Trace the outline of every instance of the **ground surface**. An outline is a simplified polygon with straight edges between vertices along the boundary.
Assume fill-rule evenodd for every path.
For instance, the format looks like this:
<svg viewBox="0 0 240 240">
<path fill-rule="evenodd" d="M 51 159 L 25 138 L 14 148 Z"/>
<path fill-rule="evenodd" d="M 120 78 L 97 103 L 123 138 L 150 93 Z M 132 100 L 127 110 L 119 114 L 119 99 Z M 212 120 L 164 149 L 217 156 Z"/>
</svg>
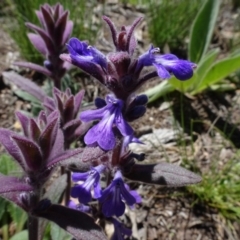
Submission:
<svg viewBox="0 0 240 240">
<path fill-rule="evenodd" d="M 221 168 L 228 159 L 232 158 L 240 145 L 240 95 L 239 90 L 222 95 L 210 93 L 197 96 L 194 100 L 184 97 L 183 104 L 183 110 L 185 114 L 184 126 L 180 126 L 180 97 L 177 92 L 168 97 L 168 101 L 160 100 L 149 107 L 146 114 L 137 122 L 133 124 L 137 135 L 144 138 L 147 145 L 135 150 L 146 153 L 146 162 L 168 161 L 180 165 L 186 157 L 189 162 L 194 161 L 201 174 L 207 173 L 216 159 L 218 159 L 217 167 Z M 186 194 L 186 189 L 170 189 L 142 184 L 138 185 L 131 183 L 142 195 L 143 201 L 133 212 L 128 210 L 122 218 L 126 225 L 132 228 L 134 238 L 141 240 L 171 239 L 188 240 L 220 240 L 227 239 L 236 240 L 240 239 L 240 225 L 236 222 L 232 222 L 231 228 L 229 224 L 215 209 L 209 207 L 204 203 L 193 204 L 197 198 L 190 194 Z M 31 105 L 14 95 L 12 88 L 4 83 L 2 77 L 0 77 L 0 127 L 11 129 L 19 129 L 13 111 L 20 110 L 29 110 Z M 112 1 L 105 9 L 107 15 L 113 19 L 117 26 L 130 24 L 137 16 L 144 16 L 143 8 L 134 8 L 117 4 Z M 4 24 L 0 24 L 0 76 L 2 71 L 13 68 L 11 64 L 19 55 L 17 48 L 2 26 L 6 24 L 4 19 Z M 219 40 L 216 44 L 222 45 L 231 32 L 231 9 L 226 7 L 219 18 L 219 27 L 221 24 L 221 30 L 218 34 Z M 138 50 L 140 54 L 147 49 L 150 43 L 147 36 L 147 23 L 143 20 L 136 33 L 137 38 L 141 44 Z M 84 79 L 82 84 L 87 85 L 86 99 L 91 100 L 97 94 L 103 95 L 105 91 L 91 79 Z M 109 33 L 105 28 L 100 33 L 100 39 L 97 44 L 101 50 L 106 52 L 112 48 L 109 42 Z M 193 135 L 189 136 L 190 118 L 199 121 L 193 125 Z M 185 142 L 184 146 L 179 140 L 179 135 Z M 144 90 L 150 87 L 154 83 L 150 83 Z M 230 134 L 223 135 L 219 132 L 226 132 Z M 155 79 L 154 85 L 160 81 Z"/>
</svg>

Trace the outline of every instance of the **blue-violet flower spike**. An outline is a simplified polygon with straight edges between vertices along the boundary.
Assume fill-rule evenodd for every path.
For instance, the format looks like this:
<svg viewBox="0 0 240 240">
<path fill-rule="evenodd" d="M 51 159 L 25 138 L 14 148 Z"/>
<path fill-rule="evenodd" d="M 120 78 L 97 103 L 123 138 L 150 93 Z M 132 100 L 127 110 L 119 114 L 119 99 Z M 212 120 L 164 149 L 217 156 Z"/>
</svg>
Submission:
<svg viewBox="0 0 240 240">
<path fill-rule="evenodd" d="M 91 193 L 92 187 L 94 190 L 94 197 L 97 198 L 101 197 L 100 175 L 100 174 L 103 170 L 104 172 L 105 166 L 101 165 L 98 166 L 93 168 L 88 172 L 84 173 L 73 173 L 72 177 L 73 181 L 83 181 L 85 182 L 81 185 L 77 184 L 72 188 L 71 192 L 71 196 L 75 198 L 78 198 L 79 202 L 86 204 L 90 201 L 91 201 Z"/>
<path fill-rule="evenodd" d="M 196 65 L 190 61 L 178 59 L 175 55 L 171 54 L 167 54 L 161 55 L 159 54 L 160 50 L 159 48 L 155 48 L 151 46 L 148 52 L 145 53 L 139 57 L 137 69 L 140 69 L 145 66 L 151 66 L 151 65 L 155 67 L 160 78 L 164 79 L 168 79 L 172 76 L 170 74 L 172 73 L 177 79 L 181 80 L 185 80 L 190 79 L 193 75 L 193 68 L 197 66 Z"/>
<path fill-rule="evenodd" d="M 132 206 L 139 201 L 140 197 L 134 190 L 134 194 L 130 191 L 127 188 L 124 183 L 121 172 L 117 171 L 113 180 L 109 186 L 102 192 L 102 196 L 98 199 L 102 204 L 102 211 L 105 216 L 108 217 L 115 215 L 118 217 L 122 215 L 124 215 L 123 214 L 125 210 L 125 204 L 123 200 L 125 201 L 127 205 Z"/>
<path fill-rule="evenodd" d="M 115 125 L 119 129 L 120 133 L 124 136 L 133 136 L 133 130 L 129 124 L 123 119 L 122 113 L 123 101 L 115 98 L 109 94 L 106 98 L 107 105 L 99 109 L 93 110 L 88 110 L 80 114 L 80 119 L 85 122 L 95 120 L 100 120 L 100 122 L 94 126 L 89 130 L 85 136 L 84 140 L 87 145 L 91 145 L 97 143 L 102 149 L 106 150 L 110 150 L 114 148 L 115 144 L 115 138 L 113 128 Z"/>
</svg>

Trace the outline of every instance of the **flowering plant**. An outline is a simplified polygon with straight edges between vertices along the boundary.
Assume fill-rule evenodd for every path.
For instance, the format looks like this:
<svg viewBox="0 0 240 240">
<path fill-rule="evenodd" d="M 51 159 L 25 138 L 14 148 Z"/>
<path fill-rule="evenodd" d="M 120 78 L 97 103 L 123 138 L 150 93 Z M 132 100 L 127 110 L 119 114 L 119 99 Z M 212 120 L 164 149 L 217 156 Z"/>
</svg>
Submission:
<svg viewBox="0 0 240 240">
<path fill-rule="evenodd" d="M 144 115 L 148 98 L 144 95 L 137 95 L 135 91 L 147 81 L 157 76 L 164 80 L 170 78 L 171 74 L 175 75 L 179 80 L 183 81 L 192 77 L 195 64 L 186 60 L 180 60 L 175 55 L 169 54 L 161 55 L 159 49 L 151 46 L 147 52 L 136 58 L 134 54 L 136 47 L 136 40 L 134 36 L 134 30 L 142 19 L 138 18 L 131 26 L 123 26 L 119 32 L 111 20 L 106 16 L 102 18 L 109 26 L 115 48 L 115 51 L 105 55 L 95 48 L 75 38 L 71 38 L 67 45 L 68 52 L 60 55 L 61 60 L 77 66 L 103 84 L 109 91 L 105 99 L 96 98 L 95 103 L 96 108 L 80 112 L 80 107 L 83 96 L 83 90 L 74 96 L 68 88 L 64 93 L 57 89 L 53 89 L 53 98 L 44 96 L 43 106 L 44 110 L 40 112 L 37 118 L 30 118 L 18 112 L 16 114 L 22 126 L 24 136 L 5 129 L 0 129 L 0 141 L 7 151 L 19 164 L 23 170 L 23 177 L 19 179 L 8 176 L 0 176 L 3 183 L 0 187 L 0 195 L 15 203 L 29 214 L 29 240 L 35 240 L 42 239 L 43 228 L 39 224 L 39 218 L 44 218 L 54 222 L 74 236 L 75 239 L 107 239 L 102 229 L 94 222 L 98 219 L 105 220 L 112 223 L 115 229 L 111 239 L 116 240 L 124 239 L 124 235 L 131 235 L 131 231 L 123 226 L 118 218 L 123 215 L 127 205 L 133 209 L 135 204 L 141 204 L 141 196 L 125 182 L 125 178 L 146 183 L 170 186 L 181 186 L 201 182 L 201 177 L 181 167 L 166 163 L 152 164 L 145 165 L 136 163 L 144 160 L 144 154 L 133 152 L 129 149 L 129 144 L 133 142 L 143 144 L 140 140 L 134 136 L 134 131 L 130 124 Z M 48 193 L 46 184 L 49 180 L 52 173 L 59 165 L 74 171 L 71 176 L 75 186 L 69 185 L 65 193 L 67 201 L 70 196 L 78 201 L 69 200 L 66 207 L 52 203 L 52 194 Z M 71 149 L 71 143 L 80 137 L 84 137 L 85 147 Z M 99 201 L 97 210 L 90 202 Z M 92 214 L 90 218 L 85 212 Z"/>
</svg>

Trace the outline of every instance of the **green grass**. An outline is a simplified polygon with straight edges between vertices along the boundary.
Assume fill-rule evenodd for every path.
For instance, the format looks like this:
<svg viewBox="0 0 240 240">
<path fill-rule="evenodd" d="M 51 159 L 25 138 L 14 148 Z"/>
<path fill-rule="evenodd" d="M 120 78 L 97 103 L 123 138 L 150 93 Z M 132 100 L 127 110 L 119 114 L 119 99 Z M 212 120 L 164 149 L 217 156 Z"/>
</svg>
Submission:
<svg viewBox="0 0 240 240">
<path fill-rule="evenodd" d="M 122 0 L 120 1 L 124 4 L 130 4 L 135 6 L 139 5 L 137 6 L 140 6 L 144 4 L 145 5 L 149 3 L 149 0 Z"/>
<path fill-rule="evenodd" d="M 179 55 L 182 49 L 186 48 L 186 37 L 188 36 L 192 22 L 201 6 L 203 1 L 201 0 L 162 0 L 160 1 L 156 0 L 152 0 L 148 6 L 147 18 L 148 22 L 149 34 L 152 41 L 157 47 L 163 48 L 167 44 L 171 51 L 171 52 Z"/>
<path fill-rule="evenodd" d="M 74 22 L 74 26 L 72 36 L 79 38 L 83 40 L 88 40 L 93 43 L 95 39 L 98 28 L 97 26 L 93 26 L 92 19 L 92 9 L 95 3 L 95 0 L 91 1 L 86 1 L 78 0 L 74 1 L 62 0 L 50 0 L 46 1 L 42 0 L 8 0 L 12 5 L 12 13 L 13 17 L 12 19 L 13 23 L 8 29 L 11 36 L 15 41 L 18 46 L 21 53 L 24 58 L 29 61 L 38 63 L 42 63 L 43 59 L 41 55 L 35 49 L 27 38 L 27 34 L 29 31 L 26 27 L 24 23 L 28 21 L 33 23 L 39 25 L 39 22 L 35 14 L 35 10 L 39 9 L 40 5 L 47 3 L 51 5 L 54 5 L 59 2 L 63 5 L 65 10 L 70 10 L 70 19 Z"/>
<path fill-rule="evenodd" d="M 204 203 L 218 210 L 221 215 L 227 219 L 234 220 L 240 220 L 240 178 L 239 174 L 240 170 L 240 164 L 239 159 L 235 158 L 230 160 L 221 170 L 213 167 L 210 172 L 203 175 L 203 180 L 201 184 L 195 185 L 188 187 L 188 191 L 196 196 L 196 202 L 200 203 Z"/>
<path fill-rule="evenodd" d="M 219 160 L 220 153 L 222 149 L 230 145 L 233 152 L 237 150 L 231 142 L 226 140 L 226 133 L 222 132 L 214 126 L 212 122 L 207 134 L 212 138 L 210 146 L 202 146 L 202 148 L 207 148 L 206 151 L 213 155 L 209 158 L 208 172 L 199 169 L 199 159 L 193 157 L 195 152 L 196 144 L 194 144 L 193 140 L 189 143 L 181 143 L 182 150 L 183 166 L 197 173 L 202 172 L 202 182 L 199 184 L 192 185 L 187 187 L 186 195 L 193 195 L 195 200 L 194 204 L 198 203 L 206 205 L 215 209 L 227 220 L 236 220 L 240 221 L 240 163 L 239 159 L 240 155 L 240 151 L 236 152 L 232 158 Z M 215 134 L 221 135 L 222 140 L 218 139 L 215 143 L 214 136 Z M 190 157 L 186 155 L 188 145 L 192 156 Z M 203 123 L 203 121 L 199 119 L 199 123 Z M 193 130 L 189 135 L 193 136 Z M 182 111 L 180 115 L 184 114 Z M 195 121 L 193 124 L 197 124 Z"/>
<path fill-rule="evenodd" d="M 176 196 L 183 196 L 187 198 L 191 196 L 194 200 L 193 204 L 201 204 L 216 209 L 219 214 L 223 216 L 226 220 L 231 222 L 232 220 L 240 222 L 240 151 L 235 148 L 233 143 L 226 139 L 229 133 L 225 132 L 222 132 L 214 126 L 214 122 L 210 123 L 208 133 L 204 133 L 211 139 L 210 145 L 200 145 L 193 139 L 193 135 L 197 136 L 193 130 L 192 125 L 205 122 L 201 119 L 197 120 L 190 120 L 191 125 L 188 133 L 189 138 L 184 137 L 184 131 L 178 128 L 184 129 L 185 121 L 189 120 L 189 115 L 184 114 L 184 107 L 188 107 L 184 102 L 180 94 L 179 99 L 179 107 L 180 115 L 179 122 L 175 119 L 173 119 L 173 129 L 179 130 L 179 134 L 178 134 L 175 147 L 178 148 L 179 159 L 181 159 L 181 166 L 182 166 L 202 176 L 202 182 L 198 184 L 187 186 L 184 192 L 178 192 L 178 188 L 173 195 Z M 208 165 L 205 170 L 200 168 L 201 164 L 199 158 L 200 154 L 196 155 L 196 151 L 206 151 L 206 153 L 211 155 L 208 158 Z M 218 159 L 223 148 L 227 149 L 230 147 L 234 157 L 223 159 L 224 158 Z M 165 161 L 169 162 L 168 152 L 165 149 L 163 145 L 157 148 L 159 152 L 164 152 L 165 157 Z M 229 120 L 231 116 L 230 110 L 225 118 Z M 166 96 L 164 101 L 169 101 L 168 96 Z M 201 137 L 200 142 L 202 142 L 202 135 L 197 137 Z M 238 104 L 234 102 L 231 104 Z"/>
</svg>

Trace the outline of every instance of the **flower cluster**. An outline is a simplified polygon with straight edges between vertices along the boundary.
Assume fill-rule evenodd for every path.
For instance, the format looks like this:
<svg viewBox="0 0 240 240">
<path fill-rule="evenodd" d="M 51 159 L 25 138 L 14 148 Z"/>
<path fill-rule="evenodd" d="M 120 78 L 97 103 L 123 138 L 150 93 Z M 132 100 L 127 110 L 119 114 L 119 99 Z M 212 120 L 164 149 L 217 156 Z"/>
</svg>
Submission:
<svg viewBox="0 0 240 240">
<path fill-rule="evenodd" d="M 105 17 L 103 19 L 106 21 L 110 28 L 112 35 L 114 44 L 116 48 L 116 51 L 108 54 L 106 56 L 95 48 L 82 41 L 72 37 L 67 45 L 70 54 L 62 54 L 61 58 L 77 66 L 95 78 L 104 85 L 119 99 L 126 101 L 132 93 L 133 93 L 144 83 L 157 75 L 162 79 L 169 79 L 172 73 L 180 80 L 186 80 L 192 77 L 193 73 L 193 69 L 196 65 L 186 60 L 180 60 L 175 55 L 169 54 L 161 55 L 159 48 L 154 48 L 152 45 L 149 50 L 137 59 L 132 56 L 136 47 L 136 40 L 133 34 L 135 28 L 141 20 L 141 17 L 135 21 L 132 26 L 126 27 L 122 27 L 119 33 L 109 18 Z M 152 66 L 156 68 L 145 74 L 142 68 Z"/>
<path fill-rule="evenodd" d="M 143 54 L 137 59 L 132 56 L 136 47 L 136 40 L 133 34 L 135 28 L 141 20 L 141 18 L 137 19 L 131 27 L 122 27 L 119 33 L 109 18 L 103 16 L 103 18 L 109 26 L 112 34 L 113 42 L 117 51 L 107 54 L 106 56 L 94 47 L 90 46 L 85 42 L 72 37 L 67 45 L 70 54 L 61 54 L 61 58 L 75 65 L 94 77 L 108 88 L 114 94 L 106 96 L 106 101 L 102 100 L 97 102 L 98 105 L 96 110 L 90 110 L 82 113 L 80 117 L 82 121 L 101 120 L 98 124 L 91 128 L 85 137 L 85 143 L 89 145 L 96 143 L 102 148 L 106 150 L 114 149 L 115 143 L 116 127 L 124 137 L 133 135 L 133 131 L 127 122 L 134 120 L 143 115 L 146 109 L 147 97 L 143 95 L 139 97 L 135 95 L 136 90 L 145 82 L 158 75 L 162 79 L 168 79 L 172 74 L 180 80 L 186 80 L 192 77 L 193 73 L 194 64 L 186 60 L 181 60 L 172 54 L 161 55 L 159 48 L 150 47 L 149 51 Z M 144 73 L 143 68 L 152 66 L 155 68 L 148 73 Z"/>
<path fill-rule="evenodd" d="M 142 143 L 134 136 L 134 132 L 129 123 L 144 115 L 148 99 L 146 95 L 141 95 L 137 96 L 135 92 L 142 84 L 154 77 L 159 76 L 162 80 L 171 78 L 171 73 L 180 80 L 186 80 L 192 77 L 195 64 L 186 60 L 180 60 L 175 55 L 169 54 L 161 55 L 159 49 L 151 46 L 149 50 L 138 58 L 134 58 L 133 54 L 136 47 L 136 40 L 133 33 L 135 28 L 141 20 L 141 17 L 135 21 L 132 26 L 127 27 L 123 26 L 118 32 L 111 20 L 107 17 L 103 17 L 110 28 L 115 47 L 115 51 L 105 55 L 95 48 L 89 45 L 85 41 L 81 41 L 76 38 L 71 38 L 67 46 L 69 54 L 62 54 L 60 58 L 78 67 L 95 78 L 102 84 L 107 87 L 110 92 L 105 99 L 97 98 L 95 102 L 96 109 L 81 112 L 80 117 L 81 121 L 86 122 L 99 121 L 89 129 L 84 138 L 85 144 L 89 146 L 98 146 L 105 151 L 111 151 L 111 160 L 100 165 L 91 168 L 88 172 L 72 174 L 72 180 L 77 183 L 72 187 L 71 196 L 78 199 L 79 205 L 73 205 L 77 209 L 89 203 L 93 198 L 98 200 L 101 206 L 101 210 L 104 216 L 112 221 L 115 229 L 112 239 L 123 239 L 123 234 L 130 235 L 129 231 L 118 231 L 121 225 L 113 216 L 119 217 L 124 214 L 126 204 L 131 208 L 137 203 L 141 203 L 141 198 L 136 191 L 132 191 L 124 181 L 123 176 L 126 172 L 134 170 L 138 171 L 133 159 L 142 160 L 143 155 L 139 155 L 128 150 L 128 144 L 132 142 Z M 108 179 L 107 186 L 101 186 L 101 177 Z M 147 73 L 144 69 L 148 67 L 152 67 Z M 159 181 L 159 177 L 155 178 Z"/>
<path fill-rule="evenodd" d="M 29 217 L 29 226 L 32 224 L 39 225 L 36 218 L 40 217 L 54 222 L 67 231 L 76 239 L 106 239 L 105 235 L 94 219 L 83 212 L 92 213 L 93 217 L 104 219 L 113 224 L 114 230 L 111 240 L 123 240 L 125 235 L 130 236 L 132 232 L 115 219 L 123 215 L 127 206 L 132 209 L 135 204 L 141 203 L 141 198 L 136 190 L 131 190 L 129 185 L 125 182 L 124 177 L 134 181 L 140 181 L 146 183 L 173 186 L 183 186 L 201 181 L 200 177 L 189 171 L 180 167 L 166 163 L 152 164 L 145 165 L 136 163 L 144 160 L 145 154 L 130 151 L 128 145 L 133 142 L 143 143 L 135 137 L 130 123 L 143 116 L 146 111 L 146 106 L 148 99 L 146 95 L 137 95 L 136 90 L 147 81 L 158 76 L 162 79 L 168 79 L 172 74 L 180 80 L 186 80 L 192 77 L 195 64 L 185 60 L 181 60 L 171 54 L 160 54 L 160 50 L 151 46 L 147 52 L 137 58 L 133 55 L 137 45 L 133 32 L 142 19 L 138 18 L 131 26 L 123 26 L 119 32 L 108 17 L 103 17 L 111 32 L 115 51 L 105 55 L 84 41 L 73 38 L 69 40 L 67 47 L 69 54 L 62 54 L 59 60 L 58 55 L 64 51 L 64 44 L 67 40 L 72 30 L 72 22 L 68 20 L 68 12 L 63 10 L 60 4 L 53 6 L 43 5 L 37 15 L 43 28 L 27 23 L 28 27 L 37 33 L 28 35 L 32 43 L 46 58 L 45 67 L 30 66 L 43 72 L 55 81 L 52 97 L 48 97 L 44 92 L 32 83 L 30 85 L 18 77 L 19 82 L 42 103 L 44 110 L 35 118 L 26 116 L 18 111 L 16 115 L 22 127 L 23 135 L 14 132 L 6 129 L 0 129 L 0 142 L 6 150 L 21 167 L 23 171 L 23 177 L 19 178 L 1 175 L 0 195 L 15 203 L 26 211 Z M 81 91 L 74 96 L 68 88 L 63 92 L 59 90 L 60 80 L 70 62 L 94 77 L 111 92 L 104 98 L 95 98 L 95 108 L 80 112 L 84 91 Z M 53 185 L 48 188 L 46 183 L 54 169 L 59 166 L 73 170 L 72 181 L 76 184 L 71 188 L 70 181 L 70 171 L 60 177 Z M 69 182 L 65 200 L 69 207 L 53 204 L 49 199 L 62 195 L 67 178 Z M 85 147 L 71 149 L 75 140 L 84 137 Z M 33 226 L 29 231 L 30 240 L 36 239 L 40 235 Z M 98 201 L 99 210 L 93 205 L 90 201 Z M 79 202 L 69 200 L 70 195 Z"/>
</svg>

